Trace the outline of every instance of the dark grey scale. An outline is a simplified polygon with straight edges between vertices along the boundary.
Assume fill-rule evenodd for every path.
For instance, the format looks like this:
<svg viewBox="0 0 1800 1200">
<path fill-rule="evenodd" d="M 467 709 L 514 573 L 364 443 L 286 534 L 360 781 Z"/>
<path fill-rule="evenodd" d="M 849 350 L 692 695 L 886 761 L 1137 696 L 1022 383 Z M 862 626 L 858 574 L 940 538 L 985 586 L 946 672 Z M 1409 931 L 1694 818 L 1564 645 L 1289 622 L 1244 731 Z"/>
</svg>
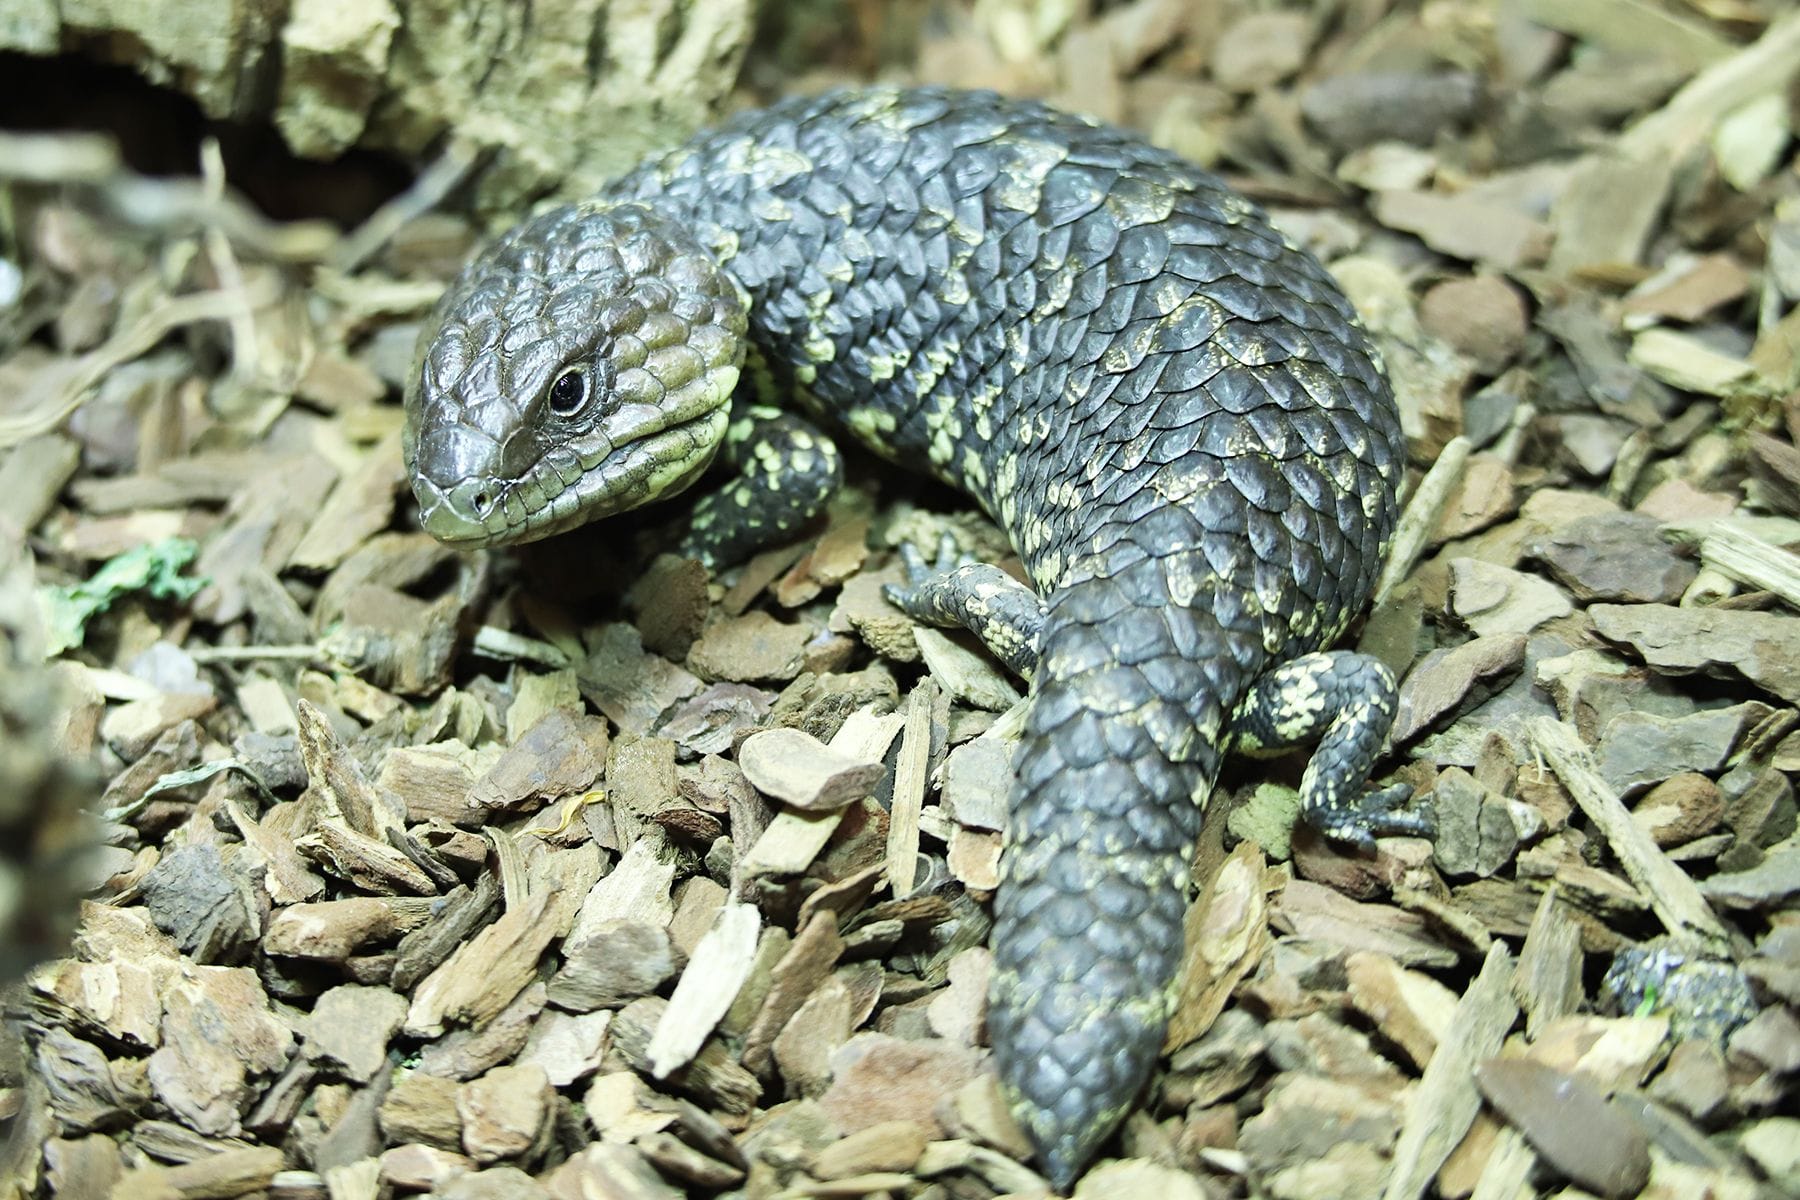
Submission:
<svg viewBox="0 0 1800 1200">
<path fill-rule="evenodd" d="M 1027 102 L 926 89 L 835 94 L 744 115 L 619 181 L 597 204 L 639 200 L 665 225 L 642 232 L 670 262 L 689 262 L 691 245 L 717 252 L 730 297 L 700 278 L 677 289 L 697 325 L 741 327 L 768 375 L 883 453 L 958 483 L 1005 525 L 1035 584 L 1030 590 L 983 564 L 918 562 L 896 599 L 919 619 L 968 625 L 1032 681 L 993 937 L 996 968 L 989 1027 L 1003 1084 L 1054 1183 L 1066 1188 L 1124 1115 L 1156 1062 L 1181 949 L 1188 857 L 1226 743 L 1259 750 L 1319 738 L 1303 789 L 1307 819 L 1327 834 L 1365 845 L 1375 834 L 1421 830 L 1394 793 L 1365 791 L 1392 714 L 1392 681 L 1359 656 L 1321 653 L 1366 599 L 1392 528 L 1403 448 L 1393 401 L 1350 307 L 1325 273 L 1212 176 L 1132 137 Z M 509 327 L 538 321 L 560 349 L 580 307 L 544 301 L 570 285 L 553 229 L 587 228 L 574 218 L 540 218 L 475 265 L 440 309 L 451 348 L 433 350 L 409 414 L 409 444 L 425 446 L 415 477 L 490 460 L 501 443 L 538 445 L 506 425 L 538 419 L 490 361 Z M 698 507 L 687 547 L 723 563 L 782 537 L 822 505 L 837 468 L 828 442 L 795 417 L 741 417 L 721 447 L 695 433 L 690 465 L 673 451 L 652 484 L 678 491 L 715 451 L 729 482 Z M 569 459 L 546 434 L 544 489 L 565 485 Z M 492 482 L 432 485 L 453 505 Z M 810 473 L 767 469 L 797 460 L 811 448 Z M 604 457 L 570 491 L 615 469 Z M 490 530 L 490 542 L 538 535 Z"/>
</svg>

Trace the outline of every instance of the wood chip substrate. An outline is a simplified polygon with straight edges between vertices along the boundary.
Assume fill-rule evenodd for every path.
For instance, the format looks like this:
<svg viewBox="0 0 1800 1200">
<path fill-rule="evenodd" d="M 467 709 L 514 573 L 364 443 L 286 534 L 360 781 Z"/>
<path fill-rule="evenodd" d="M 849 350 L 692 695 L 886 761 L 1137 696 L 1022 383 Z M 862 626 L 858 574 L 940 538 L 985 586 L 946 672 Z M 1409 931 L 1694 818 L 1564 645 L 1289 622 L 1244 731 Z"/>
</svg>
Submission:
<svg viewBox="0 0 1800 1200">
<path fill-rule="evenodd" d="M 1184 973 L 1162 1063 L 1075 1193 L 1090 1200 L 1524 1200 L 1531 1197 L 1762 1200 L 1800 1191 L 1800 158 L 1800 16 L 1786 0 L 837 0 L 583 0 L 530 4 L 15 0 L 0 6 L 0 1200 L 897 1198 L 967 1200 L 1047 1191 L 997 1085 L 985 1034 L 992 901 L 1007 848 L 1007 786 L 1027 688 L 963 634 L 916 627 L 882 598 L 908 542 L 1018 567 L 1002 536 L 966 502 L 853 451 L 845 491 L 805 537 L 716 575 L 668 553 L 683 500 L 520 549 L 459 555 L 421 533 L 401 465 L 399 396 L 431 304 L 472 247 L 546 196 L 570 196 L 716 115 L 793 92 L 875 80 L 997 87 L 1119 122 L 1227 177 L 1332 269 L 1381 348 L 1410 439 L 1402 526 L 1372 607 L 1345 641 L 1391 664 L 1403 690 L 1381 782 L 1409 782 L 1439 831 L 1359 855 L 1295 826 L 1304 755 L 1228 764 L 1195 852 Z"/>
</svg>

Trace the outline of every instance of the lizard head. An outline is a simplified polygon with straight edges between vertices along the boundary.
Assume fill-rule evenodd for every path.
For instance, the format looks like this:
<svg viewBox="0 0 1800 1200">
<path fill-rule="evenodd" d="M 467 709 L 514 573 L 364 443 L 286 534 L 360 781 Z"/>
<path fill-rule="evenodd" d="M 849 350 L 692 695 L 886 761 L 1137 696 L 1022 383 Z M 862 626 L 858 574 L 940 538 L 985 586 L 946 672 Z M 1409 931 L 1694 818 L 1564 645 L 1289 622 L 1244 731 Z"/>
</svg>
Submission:
<svg viewBox="0 0 1800 1200">
<path fill-rule="evenodd" d="M 552 208 L 517 227 L 470 263 L 438 302 L 407 388 L 403 442 L 408 472 L 426 531 L 448 544 L 466 548 L 536 540 L 682 490 L 708 467 L 723 438 L 744 352 L 747 310 L 741 293 L 691 231 L 643 206 L 582 204 Z"/>
</svg>

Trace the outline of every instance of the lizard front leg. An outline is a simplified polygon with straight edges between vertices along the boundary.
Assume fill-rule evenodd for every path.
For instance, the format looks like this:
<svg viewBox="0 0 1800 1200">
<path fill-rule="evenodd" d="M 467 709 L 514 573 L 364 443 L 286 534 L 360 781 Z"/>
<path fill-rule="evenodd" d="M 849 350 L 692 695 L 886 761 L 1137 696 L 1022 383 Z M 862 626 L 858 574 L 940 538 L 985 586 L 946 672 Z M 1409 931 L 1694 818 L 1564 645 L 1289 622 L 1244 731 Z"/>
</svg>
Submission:
<svg viewBox="0 0 1800 1200">
<path fill-rule="evenodd" d="M 841 453 L 829 437 L 795 414 L 761 404 L 734 409 L 719 459 L 736 474 L 720 488 L 699 500 L 676 552 L 715 568 L 739 562 L 759 551 L 793 538 L 806 524 L 820 514 L 842 484 L 843 472 Z"/>
</svg>

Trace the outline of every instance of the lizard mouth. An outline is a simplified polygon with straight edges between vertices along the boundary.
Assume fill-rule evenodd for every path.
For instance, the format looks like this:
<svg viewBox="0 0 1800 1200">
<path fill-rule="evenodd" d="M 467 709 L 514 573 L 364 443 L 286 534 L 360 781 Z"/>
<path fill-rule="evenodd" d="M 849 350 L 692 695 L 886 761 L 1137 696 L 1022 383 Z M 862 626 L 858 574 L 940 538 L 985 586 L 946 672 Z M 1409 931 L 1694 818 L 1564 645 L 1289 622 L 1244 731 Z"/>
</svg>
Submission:
<svg viewBox="0 0 1800 1200">
<path fill-rule="evenodd" d="M 696 381 L 686 402 L 650 411 L 635 421 L 623 421 L 589 454 L 546 457 L 520 478 L 507 480 L 477 475 L 446 484 L 421 471 L 412 472 L 413 491 L 419 503 L 422 529 L 444 544 L 465 550 L 535 541 L 682 491 L 708 469 L 725 434 L 738 371 L 724 367 Z"/>
</svg>

